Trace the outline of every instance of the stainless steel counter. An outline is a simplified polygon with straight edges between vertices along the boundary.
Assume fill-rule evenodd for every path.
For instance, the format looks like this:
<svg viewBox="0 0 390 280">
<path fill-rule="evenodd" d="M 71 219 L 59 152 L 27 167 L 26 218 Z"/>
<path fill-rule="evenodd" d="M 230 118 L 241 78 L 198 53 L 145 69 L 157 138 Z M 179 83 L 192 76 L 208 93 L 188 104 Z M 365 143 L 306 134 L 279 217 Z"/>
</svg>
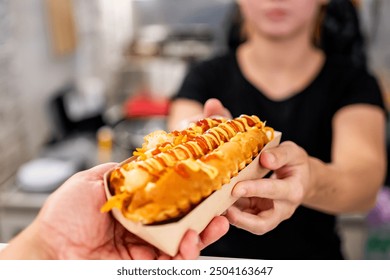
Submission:
<svg viewBox="0 0 390 280">
<path fill-rule="evenodd" d="M 12 178 L 2 191 L 0 197 L 0 242 L 6 243 L 34 220 L 40 209 L 49 195 L 49 193 L 28 193 L 20 191 L 15 185 Z"/>
<path fill-rule="evenodd" d="M 0 243 L 6 243 L 19 232 L 33 221 L 47 198 L 61 183 L 55 185 L 50 189 L 42 191 L 30 192 L 22 190 L 17 178 L 17 174 L 9 179 L 5 183 L 0 186 Z M 44 150 L 40 156 L 49 158 L 70 159 L 80 162 L 80 169 L 88 168 L 96 164 L 96 157 L 97 153 L 95 139 L 90 136 L 79 135 L 81 136 L 64 141 Z"/>
</svg>

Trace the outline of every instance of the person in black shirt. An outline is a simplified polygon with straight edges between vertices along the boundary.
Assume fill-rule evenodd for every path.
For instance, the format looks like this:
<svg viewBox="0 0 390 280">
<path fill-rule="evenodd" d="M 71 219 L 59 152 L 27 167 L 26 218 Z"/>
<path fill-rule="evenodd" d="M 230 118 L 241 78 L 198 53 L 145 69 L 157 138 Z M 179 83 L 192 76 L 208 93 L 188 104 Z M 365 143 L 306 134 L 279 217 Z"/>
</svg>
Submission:
<svg viewBox="0 0 390 280">
<path fill-rule="evenodd" d="M 236 117 L 242 114 L 256 115 L 276 130 L 282 132 L 282 144 L 260 155 L 260 164 L 273 171 L 269 178 L 241 182 L 234 187 L 232 194 L 240 198 L 225 214 L 233 226 L 226 235 L 203 251 L 203 255 L 230 257 L 268 259 L 342 259 L 341 241 L 336 228 L 336 218 L 338 214 L 364 212 L 374 206 L 377 194 L 384 180 L 386 163 L 385 140 L 385 126 L 386 114 L 378 83 L 362 62 L 362 52 L 351 52 L 343 48 L 332 48 L 330 30 L 342 35 L 344 30 L 335 28 L 328 14 L 324 14 L 327 1 L 321 0 L 241 0 L 239 2 L 246 37 L 238 46 L 227 53 L 197 64 L 191 68 L 171 106 L 168 127 L 176 130 L 185 120 L 213 115 L 232 116 Z M 324 43 L 318 35 L 319 26 L 327 29 L 322 29 L 328 41 Z M 357 45 L 343 44 L 350 49 Z M 333 43 L 345 41 L 333 39 Z M 324 17 L 326 25 L 320 21 Z M 356 37 L 348 37 L 356 42 Z"/>
</svg>

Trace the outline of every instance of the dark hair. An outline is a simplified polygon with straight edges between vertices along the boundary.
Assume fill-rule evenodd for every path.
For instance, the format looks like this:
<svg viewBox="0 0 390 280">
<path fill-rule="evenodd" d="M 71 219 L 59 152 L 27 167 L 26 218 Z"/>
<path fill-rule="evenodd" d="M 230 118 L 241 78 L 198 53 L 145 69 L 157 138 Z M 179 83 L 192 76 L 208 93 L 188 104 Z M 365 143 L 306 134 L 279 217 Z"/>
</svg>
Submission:
<svg viewBox="0 0 390 280">
<path fill-rule="evenodd" d="M 324 51 L 328 55 L 337 54 L 349 57 L 353 63 L 360 67 L 366 67 L 367 63 L 364 39 L 360 27 L 360 23 L 358 13 L 355 7 L 350 0 L 330 0 L 328 4 L 320 8 L 319 14 L 313 36 L 313 43 Z M 230 26 L 228 30 L 227 44 L 229 48 L 233 50 L 246 40 L 243 28 L 243 19 L 238 4 L 234 3 L 231 15 Z"/>
<path fill-rule="evenodd" d="M 326 54 L 338 54 L 346 56 L 350 58 L 354 64 L 360 67 L 367 67 L 367 60 L 364 39 L 361 30 L 359 16 L 355 6 L 350 0 L 331 0 L 327 6 L 325 15 L 322 24 L 320 40 L 320 46 Z"/>
<path fill-rule="evenodd" d="M 230 15 L 229 26 L 227 30 L 227 45 L 229 49 L 234 50 L 242 43 L 246 40 L 245 35 L 243 29 L 243 20 L 241 12 L 239 6 L 235 1 L 232 5 L 232 7 Z"/>
</svg>

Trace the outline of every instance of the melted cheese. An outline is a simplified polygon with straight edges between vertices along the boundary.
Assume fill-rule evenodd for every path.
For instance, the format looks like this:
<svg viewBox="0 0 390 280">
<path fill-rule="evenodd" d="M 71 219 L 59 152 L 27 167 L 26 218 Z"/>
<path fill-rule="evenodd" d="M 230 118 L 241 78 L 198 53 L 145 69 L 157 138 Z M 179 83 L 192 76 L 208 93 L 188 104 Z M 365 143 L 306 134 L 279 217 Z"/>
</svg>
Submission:
<svg viewBox="0 0 390 280">
<path fill-rule="evenodd" d="M 228 141 L 241 132 L 247 131 L 251 129 L 258 129 L 257 125 L 262 123 L 258 117 L 243 115 L 238 118 L 228 121 L 208 119 L 198 122 L 198 125 L 189 130 L 182 131 L 177 133 L 182 136 L 186 136 L 194 132 L 200 128 L 204 129 L 214 125 L 214 127 L 209 128 L 205 133 L 197 136 L 199 138 L 196 138 L 176 146 L 172 146 L 168 144 L 163 148 L 168 147 L 165 151 L 154 155 L 151 151 L 152 156 L 142 161 L 136 161 L 132 168 L 139 166 L 147 170 L 150 174 L 157 175 L 164 171 L 166 167 L 172 167 L 178 162 L 188 159 L 192 159 L 196 160 L 220 146 L 224 141 Z M 192 168 L 201 168 L 210 176 L 215 176 L 215 170 L 209 168 L 208 165 L 200 161 L 195 166 L 192 162 L 194 161 L 188 161 L 188 166 Z M 182 137 L 183 139 L 188 137 Z"/>
<path fill-rule="evenodd" d="M 200 170 L 202 170 L 204 172 L 212 179 L 216 178 L 219 172 L 218 169 L 205 163 L 198 159 L 199 160 L 186 160 L 180 163 L 186 165 L 188 168 L 195 172 L 197 172 Z"/>
</svg>

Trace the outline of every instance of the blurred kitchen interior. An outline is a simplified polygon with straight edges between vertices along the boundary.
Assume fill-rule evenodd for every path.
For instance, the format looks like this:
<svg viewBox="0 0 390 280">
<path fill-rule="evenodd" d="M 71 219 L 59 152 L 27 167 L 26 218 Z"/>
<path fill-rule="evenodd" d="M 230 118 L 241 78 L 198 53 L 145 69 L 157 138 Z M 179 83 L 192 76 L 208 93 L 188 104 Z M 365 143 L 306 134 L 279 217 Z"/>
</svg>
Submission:
<svg viewBox="0 0 390 280">
<path fill-rule="evenodd" d="M 165 123 L 170 97 L 174 94 L 190 64 L 226 50 L 228 24 L 232 11 L 234 0 L 118 0 L 114 1 L 104 0 L 0 0 L 0 242 L 7 242 L 34 218 L 47 196 L 67 178 L 77 171 L 108 161 L 122 161 L 131 155 L 133 150 L 141 144 L 143 135 L 157 129 L 165 129 Z M 390 197 L 385 186 L 378 202 L 378 206 L 372 212 L 340 217 L 340 227 L 347 257 L 351 259 L 374 258 L 390 259 Z M 361 16 L 362 28 L 367 41 L 369 63 L 372 70 L 380 80 L 386 100 L 390 105 L 390 59 L 389 38 L 390 18 L 386 16 L 390 11 L 390 0 L 360 0 L 355 2 Z"/>
</svg>

